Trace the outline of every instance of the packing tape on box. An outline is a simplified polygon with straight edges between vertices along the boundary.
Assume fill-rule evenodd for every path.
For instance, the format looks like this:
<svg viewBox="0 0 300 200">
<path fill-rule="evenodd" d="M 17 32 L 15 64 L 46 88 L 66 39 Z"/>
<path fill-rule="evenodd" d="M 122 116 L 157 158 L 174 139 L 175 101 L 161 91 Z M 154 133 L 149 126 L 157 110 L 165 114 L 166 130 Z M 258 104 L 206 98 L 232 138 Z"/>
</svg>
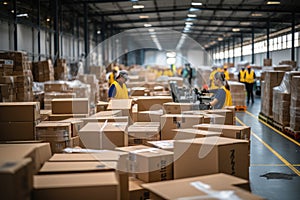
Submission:
<svg viewBox="0 0 300 200">
<path fill-rule="evenodd" d="M 191 182 L 190 185 L 194 187 L 198 190 L 203 192 L 207 194 L 207 195 L 196 196 L 190 197 L 184 197 L 176 199 L 178 200 L 193 200 L 204 199 L 208 199 L 213 198 L 223 200 L 240 200 L 242 199 L 238 197 L 233 190 L 222 190 L 218 191 L 216 190 L 212 190 L 210 185 L 204 183 L 200 181 L 194 181 L 196 182 Z"/>
<path fill-rule="evenodd" d="M 102 149 L 103 145 L 102 146 L 103 140 L 103 135 L 104 133 L 103 132 L 105 127 L 106 127 L 108 120 L 105 120 L 104 124 L 103 125 L 100 129 L 100 133 L 99 137 L 100 141 L 99 144 L 100 142 L 100 149 Z"/>
</svg>

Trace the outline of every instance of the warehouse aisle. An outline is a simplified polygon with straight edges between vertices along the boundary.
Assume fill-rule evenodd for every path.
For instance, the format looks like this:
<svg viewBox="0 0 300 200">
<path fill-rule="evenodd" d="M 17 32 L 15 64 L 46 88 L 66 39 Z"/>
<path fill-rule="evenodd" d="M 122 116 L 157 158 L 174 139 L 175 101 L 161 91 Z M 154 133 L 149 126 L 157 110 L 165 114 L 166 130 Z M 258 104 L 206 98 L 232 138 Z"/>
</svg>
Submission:
<svg viewBox="0 0 300 200">
<path fill-rule="evenodd" d="M 300 181 L 300 143 L 291 139 L 283 134 L 264 123 L 260 122 L 257 117 L 260 111 L 260 99 L 257 98 L 255 103 L 248 106 L 248 111 L 244 112 L 236 112 L 237 124 L 247 125 L 251 127 L 252 132 L 251 137 L 250 173 L 250 180 L 252 192 L 267 199 L 274 200 L 290 199 L 293 200 L 300 199 L 300 193 L 299 189 Z"/>
</svg>

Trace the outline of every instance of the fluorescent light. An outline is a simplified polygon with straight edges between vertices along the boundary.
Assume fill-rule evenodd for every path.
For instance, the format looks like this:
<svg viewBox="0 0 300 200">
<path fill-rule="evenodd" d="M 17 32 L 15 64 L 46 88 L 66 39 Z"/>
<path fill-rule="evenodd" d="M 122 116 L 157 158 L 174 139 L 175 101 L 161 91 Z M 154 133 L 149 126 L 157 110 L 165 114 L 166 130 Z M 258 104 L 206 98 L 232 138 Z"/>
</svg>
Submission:
<svg viewBox="0 0 300 200">
<path fill-rule="evenodd" d="M 5 1 L 4 3 L 3 1 L 3 5 L 7 5 L 9 3 Z"/>
<path fill-rule="evenodd" d="M 153 25 L 149 24 L 144 24 L 144 27 L 151 27 Z"/>
<path fill-rule="evenodd" d="M 271 0 L 267 2 L 267 5 L 279 5 L 280 3 L 280 1 L 279 0 L 275 1 L 277 0 Z"/>
<path fill-rule="evenodd" d="M 101 31 L 99 30 L 98 29 L 97 34 L 101 34 Z"/>
<path fill-rule="evenodd" d="M 186 15 L 190 18 L 194 18 L 198 16 L 195 14 L 188 14 Z"/>
<path fill-rule="evenodd" d="M 185 22 L 186 25 L 193 25 L 193 22 Z"/>
<path fill-rule="evenodd" d="M 204 5 L 200 2 L 192 2 L 191 5 L 196 6 L 201 6 Z"/>
<path fill-rule="evenodd" d="M 167 52 L 166 55 L 167 57 L 172 58 L 176 57 L 176 52 Z"/>
<path fill-rule="evenodd" d="M 148 29 L 149 32 L 155 32 L 155 29 L 151 28 L 152 29 Z"/>
<path fill-rule="evenodd" d="M 238 28 L 233 28 L 232 31 L 235 32 L 239 32 L 241 30 Z"/>
<path fill-rule="evenodd" d="M 251 25 L 251 23 L 249 22 L 240 22 L 240 25 Z"/>
<path fill-rule="evenodd" d="M 191 8 L 190 7 L 189 12 L 193 12 L 198 11 L 201 9 L 195 8 Z"/>
<path fill-rule="evenodd" d="M 223 38 L 219 37 L 218 40 L 219 41 L 223 41 Z"/>
<path fill-rule="evenodd" d="M 50 18 L 47 18 L 46 21 L 49 22 L 50 20 Z"/>
<path fill-rule="evenodd" d="M 263 15 L 260 13 L 252 13 L 251 16 L 255 17 L 259 17 Z"/>
<path fill-rule="evenodd" d="M 146 15 L 140 15 L 139 18 L 142 19 L 148 19 L 150 17 Z"/>
<path fill-rule="evenodd" d="M 140 4 L 136 4 L 132 6 L 134 10 L 135 9 L 143 9 L 144 7 L 144 5 Z"/>
<path fill-rule="evenodd" d="M 26 13 L 22 13 L 24 14 L 17 14 L 17 17 L 28 17 L 28 14 Z"/>
</svg>

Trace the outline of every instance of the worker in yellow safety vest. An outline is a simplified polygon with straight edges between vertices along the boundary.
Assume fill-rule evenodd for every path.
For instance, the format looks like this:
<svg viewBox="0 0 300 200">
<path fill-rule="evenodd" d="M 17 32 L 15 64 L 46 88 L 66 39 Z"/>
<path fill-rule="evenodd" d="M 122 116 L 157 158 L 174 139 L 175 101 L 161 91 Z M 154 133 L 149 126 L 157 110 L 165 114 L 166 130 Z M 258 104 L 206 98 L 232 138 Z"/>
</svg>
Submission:
<svg viewBox="0 0 300 200">
<path fill-rule="evenodd" d="M 232 99 L 230 91 L 230 88 L 227 81 L 226 82 L 225 76 L 223 72 L 216 72 L 214 76 L 214 79 L 215 85 L 219 88 L 207 91 L 210 93 L 214 93 L 213 100 L 209 103 L 212 108 L 215 109 L 221 109 L 225 107 L 226 106 L 232 106 Z"/>
<path fill-rule="evenodd" d="M 109 89 L 108 94 L 109 100 L 114 99 L 129 99 L 128 91 L 127 87 L 125 83 L 129 80 L 127 71 L 123 70 L 120 70 L 117 75 L 116 78 L 116 79 L 111 85 Z"/>
<path fill-rule="evenodd" d="M 217 65 L 213 65 L 212 68 L 213 71 L 211 73 L 209 79 L 210 80 L 209 87 L 211 89 L 216 89 L 219 88 L 215 85 L 214 80 L 215 73 L 219 70 L 217 70 Z"/>
<path fill-rule="evenodd" d="M 249 65 L 248 64 L 247 69 L 245 73 L 245 83 L 247 94 L 247 104 L 249 104 L 250 99 L 250 97 L 253 104 L 254 102 L 253 88 L 256 76 L 254 70 L 250 68 L 252 67 Z"/>
<path fill-rule="evenodd" d="M 244 66 L 242 66 L 240 71 L 239 72 L 238 76 L 239 82 L 244 83 L 245 83 L 245 79 L 246 71 Z"/>
<path fill-rule="evenodd" d="M 223 72 L 225 76 L 225 78 L 227 81 L 230 80 L 229 73 L 227 69 L 228 69 L 227 65 L 224 65 L 223 70 Z"/>
<path fill-rule="evenodd" d="M 110 86 L 115 80 L 116 74 L 118 73 L 119 69 L 118 67 L 114 67 L 112 71 L 109 75 L 108 81 L 109 85 Z"/>
</svg>

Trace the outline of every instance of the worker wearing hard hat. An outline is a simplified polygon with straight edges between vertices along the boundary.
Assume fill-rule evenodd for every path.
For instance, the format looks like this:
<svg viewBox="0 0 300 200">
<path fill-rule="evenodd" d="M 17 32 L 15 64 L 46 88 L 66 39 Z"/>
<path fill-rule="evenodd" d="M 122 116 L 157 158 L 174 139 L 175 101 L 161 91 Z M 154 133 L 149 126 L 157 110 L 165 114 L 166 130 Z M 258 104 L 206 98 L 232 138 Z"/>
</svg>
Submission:
<svg viewBox="0 0 300 200">
<path fill-rule="evenodd" d="M 250 99 L 250 97 L 253 104 L 254 102 L 253 88 L 256 76 L 254 70 L 250 68 L 252 67 L 249 65 L 248 64 L 247 69 L 245 73 L 245 77 L 244 75 L 245 79 L 243 80 L 245 80 L 245 84 L 247 93 L 247 104 L 249 104 Z"/>
<path fill-rule="evenodd" d="M 245 83 L 245 81 L 246 71 L 245 66 L 242 66 L 240 71 L 239 72 L 238 76 L 239 82 L 244 83 Z"/>
<path fill-rule="evenodd" d="M 126 85 L 125 82 L 129 80 L 127 71 L 123 70 L 120 70 L 117 74 L 116 79 L 111 85 L 108 92 L 108 98 L 111 99 L 129 99 L 128 90 Z"/>
</svg>

